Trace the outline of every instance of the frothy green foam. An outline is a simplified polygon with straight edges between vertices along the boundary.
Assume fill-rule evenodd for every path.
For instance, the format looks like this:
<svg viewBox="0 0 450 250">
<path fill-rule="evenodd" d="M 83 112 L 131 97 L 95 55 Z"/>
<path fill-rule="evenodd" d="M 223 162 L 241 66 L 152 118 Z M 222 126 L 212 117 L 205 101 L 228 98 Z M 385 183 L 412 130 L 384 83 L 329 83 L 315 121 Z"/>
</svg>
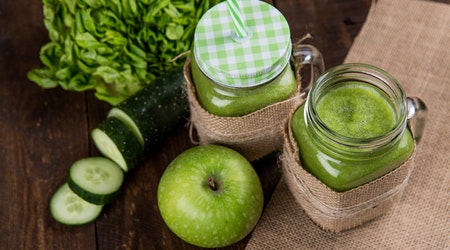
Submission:
<svg viewBox="0 0 450 250">
<path fill-rule="evenodd" d="M 348 82 L 335 87 L 326 93 L 319 101 L 317 105 L 317 111 L 320 118 L 331 130 L 339 134 L 350 137 L 363 139 L 377 137 L 391 130 L 395 124 L 395 112 L 386 94 L 373 86 L 359 82 Z"/>
</svg>

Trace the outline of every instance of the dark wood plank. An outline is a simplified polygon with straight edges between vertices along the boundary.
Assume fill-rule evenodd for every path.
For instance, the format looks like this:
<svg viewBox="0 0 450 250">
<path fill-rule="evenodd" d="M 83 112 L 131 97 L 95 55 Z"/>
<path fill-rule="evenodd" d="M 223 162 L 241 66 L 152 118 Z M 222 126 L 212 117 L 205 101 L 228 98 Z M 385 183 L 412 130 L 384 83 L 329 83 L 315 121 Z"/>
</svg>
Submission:
<svg viewBox="0 0 450 250">
<path fill-rule="evenodd" d="M 116 201 L 106 207 L 100 218 L 94 224 L 72 228 L 63 226 L 53 221 L 48 211 L 48 202 L 53 192 L 66 180 L 68 168 L 73 161 L 84 157 L 98 154 L 89 137 L 89 132 L 104 119 L 110 106 L 96 99 L 91 92 L 79 93 L 64 91 L 60 89 L 44 90 L 26 79 L 26 71 L 41 64 L 38 57 L 40 47 L 48 41 L 47 33 L 42 22 L 42 5 L 41 1 L 11 0 L 1 0 L 0 5 L 0 191 L 0 248 L 13 249 L 197 249 L 178 238 L 164 225 L 157 206 L 156 192 L 159 179 L 168 163 L 191 145 L 186 122 L 180 124 L 170 136 L 135 169 L 127 175 L 124 187 Z M 370 5 L 371 0 L 360 0 L 338 1 L 280 0 L 271 2 L 288 18 L 294 40 L 309 32 L 314 38 L 308 41 L 323 53 L 327 68 L 341 63 L 363 23 Z M 272 159 L 256 166 L 264 188 L 267 203 L 280 176 L 276 160 Z M 250 235 L 240 242 L 225 249 L 244 249 Z"/>
<path fill-rule="evenodd" d="M 86 143 L 87 131 L 85 94 L 67 92 L 60 89 L 44 90 L 27 80 L 26 74 L 29 69 L 40 66 L 38 57 L 40 47 L 49 39 L 42 23 L 42 4 L 37 1 L 7 1 L 0 1 L 0 146 L 0 222 L 0 249 L 95 249 L 95 225 L 86 226 L 82 230 L 63 226 L 55 222 L 49 214 L 49 200 L 54 191 L 66 180 L 69 166 L 75 160 L 87 154 L 89 150 Z"/>
</svg>

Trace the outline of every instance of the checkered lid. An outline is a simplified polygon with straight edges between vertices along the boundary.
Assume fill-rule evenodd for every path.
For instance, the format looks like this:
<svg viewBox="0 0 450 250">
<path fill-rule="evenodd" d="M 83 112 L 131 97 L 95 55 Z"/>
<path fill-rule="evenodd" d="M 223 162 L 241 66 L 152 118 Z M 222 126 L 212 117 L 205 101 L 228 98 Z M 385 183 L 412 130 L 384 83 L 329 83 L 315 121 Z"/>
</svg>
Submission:
<svg viewBox="0 0 450 250">
<path fill-rule="evenodd" d="M 245 0 L 240 3 L 241 10 L 249 35 L 243 39 L 236 38 L 232 20 L 228 11 L 226 3 L 222 2 L 208 10 L 201 18 L 196 28 L 194 42 L 194 55 L 197 63 L 204 74 L 219 84 L 232 87 L 250 87 L 260 85 L 273 79 L 283 70 L 289 61 L 292 47 L 290 39 L 290 32 L 288 23 L 282 14 L 270 4 L 256 0 Z"/>
</svg>

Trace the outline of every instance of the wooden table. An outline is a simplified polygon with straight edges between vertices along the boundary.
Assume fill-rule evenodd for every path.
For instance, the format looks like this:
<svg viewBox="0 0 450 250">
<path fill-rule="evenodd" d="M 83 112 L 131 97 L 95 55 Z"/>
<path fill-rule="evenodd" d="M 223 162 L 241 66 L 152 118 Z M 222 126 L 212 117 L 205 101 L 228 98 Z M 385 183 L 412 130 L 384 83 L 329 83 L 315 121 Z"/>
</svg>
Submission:
<svg viewBox="0 0 450 250">
<path fill-rule="evenodd" d="M 65 91 L 59 88 L 45 90 L 26 79 L 27 70 L 41 66 L 38 49 L 49 40 L 42 21 L 42 3 L 38 0 L 0 0 L 0 196 L 0 249 L 196 249 L 171 233 L 162 220 L 157 206 L 156 193 L 159 178 L 170 161 L 184 150 L 191 147 L 187 128 L 184 121 L 163 141 L 158 149 L 147 156 L 144 162 L 126 176 L 126 181 L 118 198 L 111 204 L 106 206 L 101 216 L 95 223 L 80 227 L 69 227 L 58 224 L 49 214 L 49 200 L 54 191 L 66 180 L 70 164 L 83 157 L 99 155 L 90 138 L 89 132 L 104 119 L 110 106 L 96 99 L 91 92 L 80 93 Z M 271 1 L 286 17 L 291 27 L 293 41 L 308 33 L 314 37 L 307 42 L 317 47 L 323 54 L 327 68 L 341 63 L 364 22 L 370 7 L 371 0 L 321 1 L 297 0 Z M 263 185 L 267 203 L 281 174 L 275 160 L 268 160 L 256 166 Z M 244 249 L 250 235 L 229 249 Z"/>
</svg>

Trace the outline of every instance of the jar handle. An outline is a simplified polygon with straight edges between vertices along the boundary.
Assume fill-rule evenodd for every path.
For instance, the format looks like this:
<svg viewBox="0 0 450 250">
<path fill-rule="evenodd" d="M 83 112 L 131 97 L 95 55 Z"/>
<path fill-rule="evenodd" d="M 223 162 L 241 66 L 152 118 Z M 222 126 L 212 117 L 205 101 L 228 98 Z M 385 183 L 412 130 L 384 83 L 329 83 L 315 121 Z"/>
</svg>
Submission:
<svg viewBox="0 0 450 250">
<path fill-rule="evenodd" d="M 303 93 L 308 93 L 313 83 L 324 71 L 325 67 L 323 57 L 320 51 L 315 47 L 311 45 L 305 44 L 295 44 L 293 47 L 293 56 L 295 61 L 295 65 L 296 71 L 300 70 L 300 65 L 311 64 L 310 71 L 310 80 L 306 86 L 302 86 L 301 91 Z M 300 72 L 295 72 L 298 74 Z"/>
<path fill-rule="evenodd" d="M 407 104 L 408 110 L 407 117 L 411 131 L 416 142 L 417 142 L 418 144 L 421 139 L 422 138 L 428 112 L 427 108 L 425 104 L 420 98 L 414 97 L 407 97 Z"/>
</svg>

